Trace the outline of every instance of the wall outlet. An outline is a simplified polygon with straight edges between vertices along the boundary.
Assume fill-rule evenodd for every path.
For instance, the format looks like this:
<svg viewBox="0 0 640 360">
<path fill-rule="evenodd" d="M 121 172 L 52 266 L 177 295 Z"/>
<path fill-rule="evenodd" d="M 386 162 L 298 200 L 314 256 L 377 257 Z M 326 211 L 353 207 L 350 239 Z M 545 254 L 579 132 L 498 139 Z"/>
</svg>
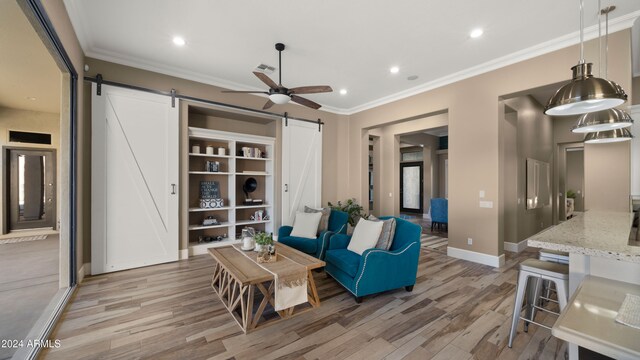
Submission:
<svg viewBox="0 0 640 360">
<path fill-rule="evenodd" d="M 479 204 L 480 208 L 493 208 L 493 202 L 491 201 L 480 201 Z"/>
<path fill-rule="evenodd" d="M 467 240 L 467 244 L 470 245 L 472 245 L 473 241 L 473 240 L 472 238 L 468 238 Z"/>
</svg>

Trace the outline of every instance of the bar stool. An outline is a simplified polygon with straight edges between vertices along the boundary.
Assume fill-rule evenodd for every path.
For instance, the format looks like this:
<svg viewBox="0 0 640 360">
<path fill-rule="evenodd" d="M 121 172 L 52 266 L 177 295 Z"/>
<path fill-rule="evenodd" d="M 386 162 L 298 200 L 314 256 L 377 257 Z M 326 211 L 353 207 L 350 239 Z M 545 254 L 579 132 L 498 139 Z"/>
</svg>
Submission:
<svg viewBox="0 0 640 360">
<path fill-rule="evenodd" d="M 549 298 L 541 297 L 541 285 L 542 281 L 547 280 L 555 285 L 560 312 L 564 309 L 567 303 L 568 295 L 568 284 L 569 278 L 567 265 L 553 262 L 549 262 L 536 259 L 528 259 L 520 264 L 514 308 L 508 346 L 511 348 L 516 333 L 518 321 L 521 319 L 525 321 L 525 331 L 529 322 L 550 329 L 548 326 L 538 323 L 534 321 L 535 313 L 535 309 L 539 310 L 559 315 L 559 314 L 537 305 L 539 298 L 554 302 L 557 302 Z M 534 281 L 535 285 L 533 292 L 533 300 L 527 302 L 526 316 L 522 318 L 521 313 L 525 296 L 527 292 L 527 285 L 531 277 Z"/>
</svg>

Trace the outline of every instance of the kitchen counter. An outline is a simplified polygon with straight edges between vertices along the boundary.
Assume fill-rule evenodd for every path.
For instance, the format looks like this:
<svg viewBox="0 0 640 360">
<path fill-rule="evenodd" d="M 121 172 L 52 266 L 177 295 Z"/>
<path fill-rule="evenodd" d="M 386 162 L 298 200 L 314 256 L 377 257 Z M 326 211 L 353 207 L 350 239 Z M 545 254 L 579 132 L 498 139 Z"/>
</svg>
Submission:
<svg viewBox="0 0 640 360">
<path fill-rule="evenodd" d="M 619 260 L 636 263 L 640 263 L 640 247 L 629 245 L 629 234 L 633 219 L 633 213 L 627 212 L 617 212 L 590 210 L 562 223 L 530 237 L 527 242 L 528 246 L 585 255 Z"/>
</svg>

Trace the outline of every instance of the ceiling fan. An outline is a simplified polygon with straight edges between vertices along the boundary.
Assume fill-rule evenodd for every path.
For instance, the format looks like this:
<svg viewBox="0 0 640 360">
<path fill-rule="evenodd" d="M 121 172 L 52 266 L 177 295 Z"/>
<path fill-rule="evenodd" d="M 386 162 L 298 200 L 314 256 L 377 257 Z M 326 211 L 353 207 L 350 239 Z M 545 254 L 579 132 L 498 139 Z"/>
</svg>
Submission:
<svg viewBox="0 0 640 360">
<path fill-rule="evenodd" d="M 282 76 L 281 55 L 283 50 L 285 49 L 285 45 L 281 43 L 276 43 L 275 47 L 279 54 L 279 80 L 277 84 L 265 74 L 254 70 L 253 74 L 269 87 L 268 91 L 221 91 L 224 93 L 259 93 L 268 95 L 269 99 L 262 108 L 265 109 L 269 109 L 275 104 L 285 104 L 290 101 L 315 109 L 319 109 L 321 105 L 305 98 L 298 96 L 298 94 L 308 94 L 332 92 L 332 87 L 323 85 L 311 86 L 306 86 L 291 88 L 284 87 L 281 80 Z"/>
</svg>

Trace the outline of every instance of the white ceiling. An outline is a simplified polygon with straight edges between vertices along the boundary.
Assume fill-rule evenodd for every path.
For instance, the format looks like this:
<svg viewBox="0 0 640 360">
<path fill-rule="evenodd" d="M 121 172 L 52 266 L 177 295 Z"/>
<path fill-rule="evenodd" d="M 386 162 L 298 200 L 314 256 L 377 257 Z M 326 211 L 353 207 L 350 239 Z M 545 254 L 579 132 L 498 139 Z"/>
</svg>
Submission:
<svg viewBox="0 0 640 360">
<path fill-rule="evenodd" d="M 326 0 L 322 1 L 294 0 L 265 1 L 261 0 L 229 1 L 194 0 L 186 1 L 156 0 L 64 0 L 74 27 L 87 56 L 239 90 L 262 90 L 266 88 L 250 72 L 260 63 L 277 66 L 276 42 L 283 42 L 288 47 L 283 54 L 283 84 L 288 87 L 320 84 L 333 86 L 334 93 L 307 96 L 325 106 L 324 110 L 342 113 L 352 113 L 576 43 L 579 25 L 578 1 L 540 0 L 536 1 L 510 0 L 479 1 L 463 0 L 455 2 L 414 0 L 394 1 L 370 0 Z M 617 8 L 610 16 L 610 32 L 629 26 L 640 13 L 640 0 L 603 0 L 602 7 L 615 4 Z M 585 0 L 585 22 L 590 31 L 587 37 L 594 37 L 598 6 L 596 0 Z M 471 40 L 468 32 L 477 27 L 484 28 L 484 36 Z M 185 37 L 187 44 L 180 48 L 171 44 L 174 35 Z M 390 66 L 399 66 L 400 72 L 394 75 L 389 73 Z M 342 96 L 337 92 L 343 87 L 349 94 Z M 411 75 L 419 76 L 418 80 L 406 80 Z"/>
<path fill-rule="evenodd" d="M 10 108 L 55 113 L 59 113 L 60 101 L 61 72 L 47 49 L 18 5 L 16 1 L 0 0 L 0 106 Z"/>
</svg>

